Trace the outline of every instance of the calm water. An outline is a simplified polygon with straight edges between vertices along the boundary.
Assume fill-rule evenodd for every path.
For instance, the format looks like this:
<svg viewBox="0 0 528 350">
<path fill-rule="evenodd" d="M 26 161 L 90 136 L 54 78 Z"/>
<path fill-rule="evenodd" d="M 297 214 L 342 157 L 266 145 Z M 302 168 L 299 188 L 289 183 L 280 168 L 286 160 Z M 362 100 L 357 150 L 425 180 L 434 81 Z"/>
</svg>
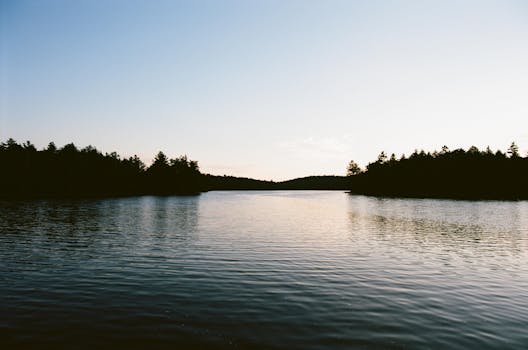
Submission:
<svg viewBox="0 0 528 350">
<path fill-rule="evenodd" d="M 0 347 L 5 349 L 23 345 L 75 348 L 117 345 L 155 348 L 372 349 L 528 349 L 528 202 L 476 202 L 437 200 L 380 199 L 348 195 L 341 192 L 209 192 L 196 197 L 141 197 L 120 199 L 67 201 L 0 202 Z"/>
</svg>

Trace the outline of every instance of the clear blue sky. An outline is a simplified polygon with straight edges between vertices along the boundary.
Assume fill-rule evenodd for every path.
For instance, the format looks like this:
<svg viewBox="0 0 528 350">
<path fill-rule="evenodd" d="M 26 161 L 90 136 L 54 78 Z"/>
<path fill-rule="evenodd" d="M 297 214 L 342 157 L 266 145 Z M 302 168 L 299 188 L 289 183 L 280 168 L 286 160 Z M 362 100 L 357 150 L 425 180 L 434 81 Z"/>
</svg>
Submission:
<svg viewBox="0 0 528 350">
<path fill-rule="evenodd" d="M 528 1 L 250 1 L 187 1 L 79 0 L 48 1 L 0 0 L 0 139 L 30 140 L 40 148 L 53 140 L 60 146 L 71 141 L 82 147 L 91 144 L 106 152 L 116 151 L 125 156 L 137 154 L 148 164 L 159 149 L 170 157 L 185 154 L 199 161 L 202 171 L 277 180 L 315 174 L 343 174 L 350 158 L 364 166 L 381 151 L 410 154 L 415 148 L 438 149 L 443 145 L 466 148 L 472 145 L 504 149 L 515 139 L 524 154 L 528 149 Z"/>
</svg>

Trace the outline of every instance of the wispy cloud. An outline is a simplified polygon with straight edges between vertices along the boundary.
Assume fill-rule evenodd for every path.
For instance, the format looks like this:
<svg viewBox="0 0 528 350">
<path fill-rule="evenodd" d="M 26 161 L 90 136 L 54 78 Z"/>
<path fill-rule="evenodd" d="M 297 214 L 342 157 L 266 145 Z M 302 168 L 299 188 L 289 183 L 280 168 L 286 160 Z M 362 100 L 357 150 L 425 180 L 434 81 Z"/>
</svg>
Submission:
<svg viewBox="0 0 528 350">
<path fill-rule="evenodd" d="M 302 139 L 295 139 L 286 141 L 279 143 L 279 147 L 285 152 L 291 153 L 297 156 L 308 157 L 312 158 L 316 157 L 325 158 L 340 158 L 349 153 L 351 149 L 351 141 L 349 136 L 331 137 L 318 137 L 310 136 Z"/>
</svg>

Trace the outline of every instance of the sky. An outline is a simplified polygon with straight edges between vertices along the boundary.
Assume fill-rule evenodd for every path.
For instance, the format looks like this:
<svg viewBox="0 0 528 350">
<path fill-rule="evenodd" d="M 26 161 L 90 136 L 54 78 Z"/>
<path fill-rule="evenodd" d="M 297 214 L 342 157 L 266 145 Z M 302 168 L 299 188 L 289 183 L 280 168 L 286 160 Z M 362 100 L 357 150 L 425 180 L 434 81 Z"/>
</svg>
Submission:
<svg viewBox="0 0 528 350">
<path fill-rule="evenodd" d="M 93 145 L 104 152 L 115 151 L 126 157 L 136 154 L 149 164 L 159 149 L 172 158 L 184 154 L 199 162 L 202 172 L 279 180 L 311 175 L 344 175 L 350 159 L 364 167 L 381 152 L 409 155 L 415 149 L 438 150 L 445 144 L 452 149 L 472 146 L 505 150 L 515 140 L 524 155 L 528 150 L 528 1 L 409 1 L 306 1 L 266 0 L 260 1 L 34 0 L 0 0 L 0 140 L 30 141 L 41 149 L 53 140 L 59 147 L 72 141 L 79 147 Z"/>
</svg>

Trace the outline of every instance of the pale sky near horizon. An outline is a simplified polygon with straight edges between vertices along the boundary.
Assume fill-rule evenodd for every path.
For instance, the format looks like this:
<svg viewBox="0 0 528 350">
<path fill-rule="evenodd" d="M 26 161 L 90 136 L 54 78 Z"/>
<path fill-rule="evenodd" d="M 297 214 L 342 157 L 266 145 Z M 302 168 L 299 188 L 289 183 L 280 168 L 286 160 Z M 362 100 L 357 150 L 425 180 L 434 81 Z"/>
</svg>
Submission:
<svg viewBox="0 0 528 350">
<path fill-rule="evenodd" d="M 156 1 L 82 0 L 0 1 L 0 141 L 12 137 L 19 141 L 29 140 L 42 149 L 52 140 L 59 146 L 73 141 L 79 148 L 90 144 L 105 152 L 116 151 L 123 156 L 138 155 L 148 164 L 159 149 L 171 157 L 185 154 L 198 161 L 203 172 L 279 180 L 310 175 L 344 174 L 348 161 L 354 159 L 362 166 L 375 159 L 380 151 L 410 154 L 414 149 L 467 148 L 472 145 L 504 150 L 515 140 L 524 155 L 528 149 L 528 1 Z"/>
</svg>

